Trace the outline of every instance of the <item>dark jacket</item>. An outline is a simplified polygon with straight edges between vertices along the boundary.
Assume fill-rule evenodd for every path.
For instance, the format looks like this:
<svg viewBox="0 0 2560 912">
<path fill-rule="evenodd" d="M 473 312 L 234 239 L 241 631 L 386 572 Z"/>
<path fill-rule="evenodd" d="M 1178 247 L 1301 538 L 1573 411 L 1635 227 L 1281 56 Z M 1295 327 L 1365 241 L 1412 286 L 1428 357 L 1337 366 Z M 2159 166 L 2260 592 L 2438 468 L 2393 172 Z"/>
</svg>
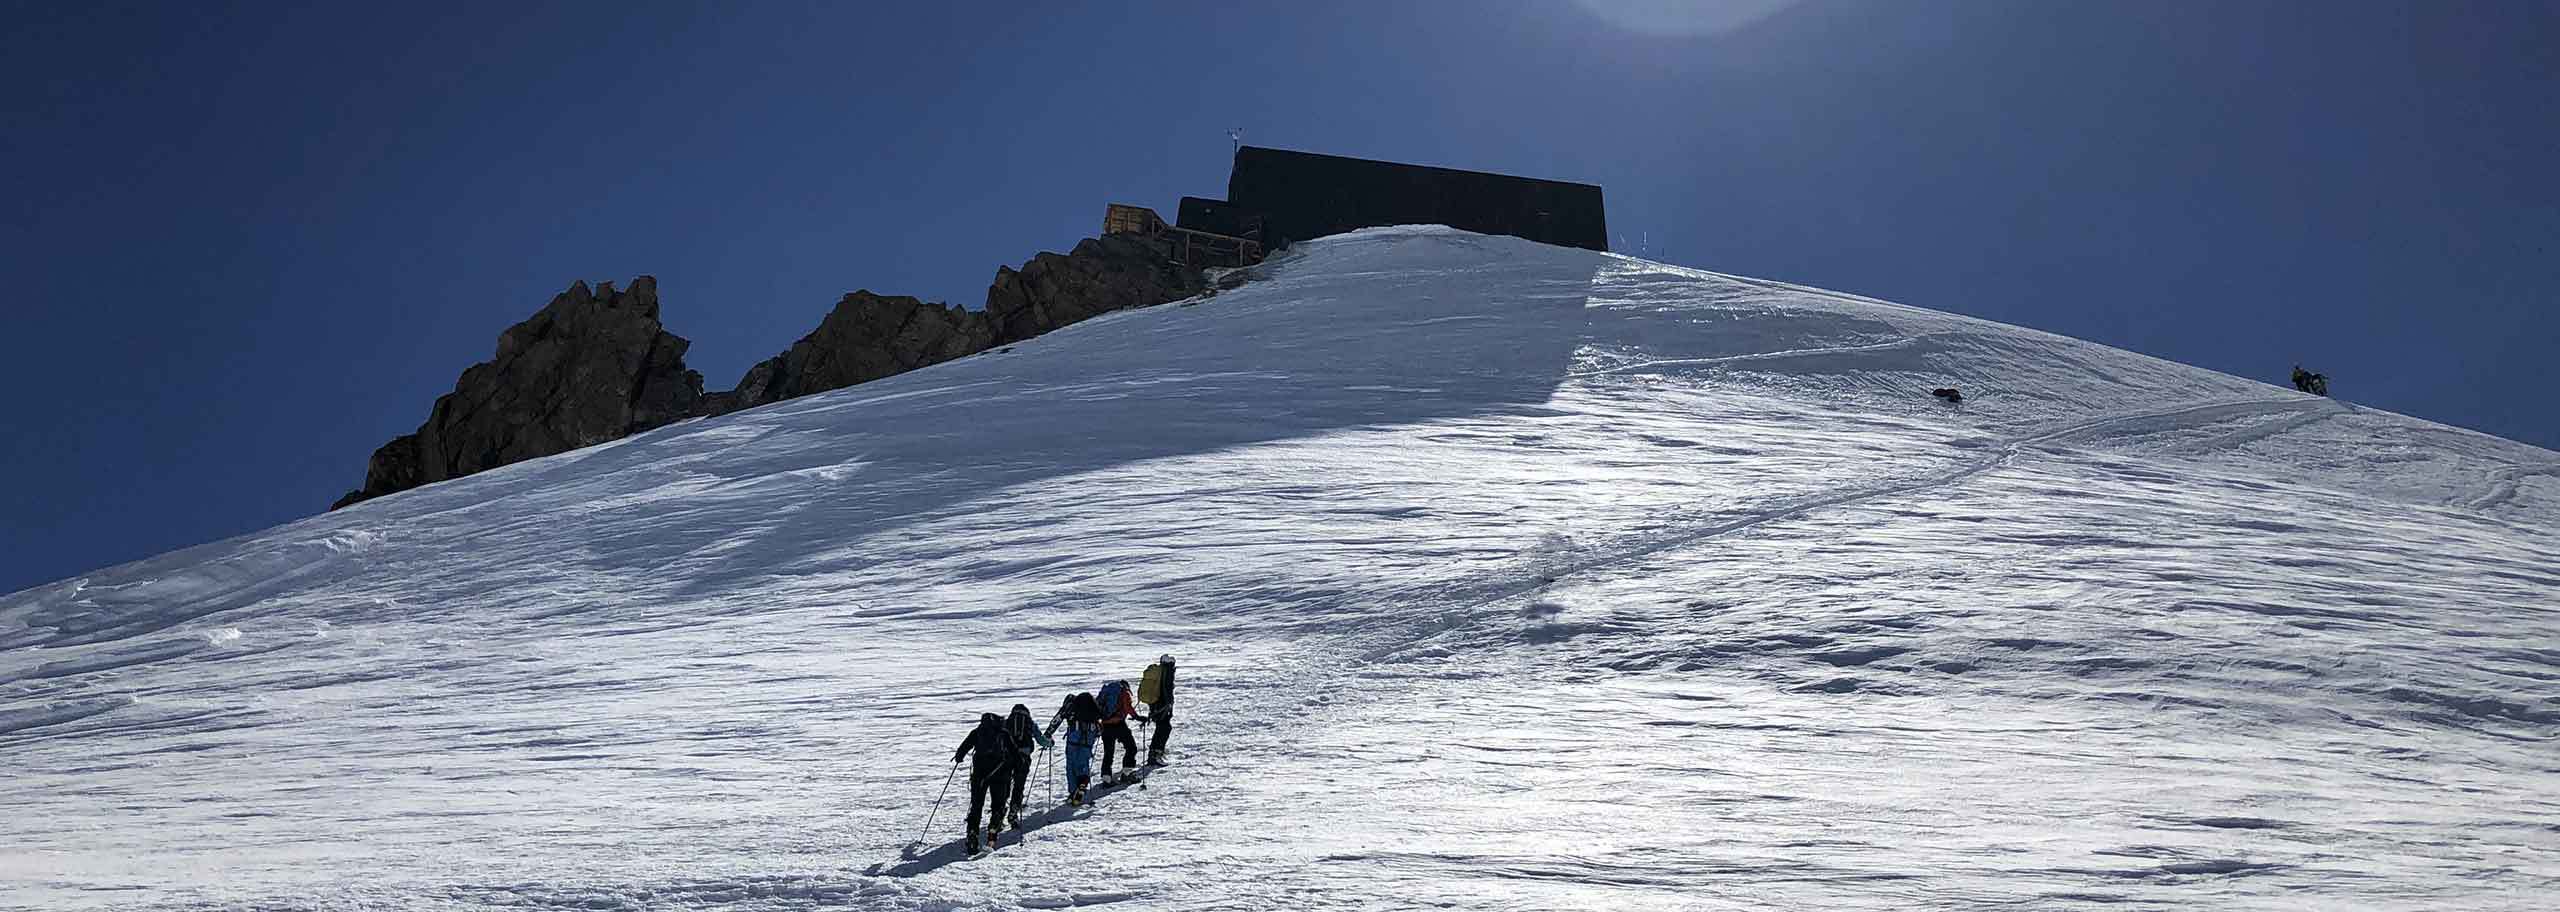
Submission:
<svg viewBox="0 0 2560 912">
<path fill-rule="evenodd" d="M 1003 718 L 991 713 L 984 713 L 978 725 L 964 739 L 955 751 L 952 760 L 955 764 L 974 750 L 975 758 L 973 769 L 977 775 L 983 776 L 1004 768 L 1013 758 L 1011 740 Z"/>
</svg>

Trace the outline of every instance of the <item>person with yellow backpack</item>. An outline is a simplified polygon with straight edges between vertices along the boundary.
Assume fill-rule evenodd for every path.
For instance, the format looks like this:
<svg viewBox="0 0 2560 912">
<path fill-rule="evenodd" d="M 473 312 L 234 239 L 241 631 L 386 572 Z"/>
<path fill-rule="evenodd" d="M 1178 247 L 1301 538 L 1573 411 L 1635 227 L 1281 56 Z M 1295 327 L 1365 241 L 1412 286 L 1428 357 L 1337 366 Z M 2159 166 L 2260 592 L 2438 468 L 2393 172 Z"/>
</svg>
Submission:
<svg viewBox="0 0 2560 912">
<path fill-rule="evenodd" d="M 1159 767 L 1165 764 L 1172 725 L 1175 662 L 1171 654 L 1165 654 L 1143 672 L 1136 700 L 1148 705 L 1148 713 L 1140 718 L 1150 723 L 1154 729 L 1149 743 L 1146 767 Z"/>
</svg>

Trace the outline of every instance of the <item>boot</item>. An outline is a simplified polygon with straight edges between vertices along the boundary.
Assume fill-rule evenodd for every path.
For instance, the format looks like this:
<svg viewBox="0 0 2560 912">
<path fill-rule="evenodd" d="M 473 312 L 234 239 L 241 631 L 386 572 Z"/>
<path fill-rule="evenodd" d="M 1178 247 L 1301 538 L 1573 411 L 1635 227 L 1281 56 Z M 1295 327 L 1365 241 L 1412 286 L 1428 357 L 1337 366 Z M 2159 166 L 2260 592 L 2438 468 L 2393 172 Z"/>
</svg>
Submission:
<svg viewBox="0 0 2560 912">
<path fill-rule="evenodd" d="M 1008 819 L 1008 829 L 1015 830 L 1021 830 L 1019 811 L 1009 812 Z"/>
</svg>

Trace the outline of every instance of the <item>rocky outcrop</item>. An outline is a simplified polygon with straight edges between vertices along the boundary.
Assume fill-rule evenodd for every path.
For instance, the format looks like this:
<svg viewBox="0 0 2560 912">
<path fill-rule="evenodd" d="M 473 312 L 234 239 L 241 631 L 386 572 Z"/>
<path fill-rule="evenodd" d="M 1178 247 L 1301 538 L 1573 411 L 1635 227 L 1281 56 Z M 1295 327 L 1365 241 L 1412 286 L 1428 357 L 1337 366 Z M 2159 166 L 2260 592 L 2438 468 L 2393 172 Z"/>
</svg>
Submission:
<svg viewBox="0 0 2560 912">
<path fill-rule="evenodd" d="M 1160 304 L 1197 295 L 1205 289 L 1200 271 L 1168 261 L 1165 251 L 1152 240 L 1127 234 L 1081 240 L 1069 254 L 1040 253 L 1018 270 L 1001 267 L 986 296 L 985 314 L 994 328 L 996 345 L 1023 340 L 1109 311 Z"/>
<path fill-rule="evenodd" d="M 1069 254 L 1041 253 L 1018 269 L 1000 267 L 981 312 L 858 291 L 843 298 L 818 328 L 784 352 L 751 368 L 734 391 L 706 396 L 706 413 L 717 414 L 854 385 L 1030 338 L 1109 311 L 1155 305 L 1196 295 L 1205 288 L 1199 271 L 1169 262 L 1164 249 L 1146 238 L 1115 235 L 1081 241 Z"/>
<path fill-rule="evenodd" d="M 994 342 L 987 315 L 903 296 L 880 296 L 865 290 L 845 295 L 817 328 L 781 354 L 751 367 L 734 390 L 705 397 L 704 413 L 718 414 L 857 384 L 982 351 Z"/>
<path fill-rule="evenodd" d="M 372 455 L 363 487 L 342 496 L 335 507 L 499 466 L 616 439 L 695 414 L 700 407 L 702 378 L 682 361 L 690 342 L 662 328 L 654 278 L 641 276 L 624 291 L 607 282 L 591 290 L 583 281 L 572 285 L 538 313 L 501 333 L 493 359 L 465 370 L 451 392 L 439 398 L 419 431 L 391 440 Z"/>
<path fill-rule="evenodd" d="M 641 277 L 626 291 L 577 283 L 538 314 L 502 333 L 495 358 L 464 371 L 453 392 L 440 398 L 419 432 L 394 439 L 371 455 L 364 486 L 337 501 L 337 507 L 478 471 L 615 439 L 695 415 L 714 415 L 850 386 L 1020 341 L 1103 313 L 1181 300 L 1206 290 L 1199 271 L 1168 261 L 1166 250 L 1144 237 L 1115 235 L 1082 241 L 1067 254 L 1040 253 L 1018 269 L 1000 268 L 980 311 L 861 291 L 844 296 L 816 329 L 782 353 L 752 367 L 732 391 L 704 395 L 699 374 L 685 368 L 682 358 L 689 343 L 660 326 L 654 278 Z"/>
</svg>

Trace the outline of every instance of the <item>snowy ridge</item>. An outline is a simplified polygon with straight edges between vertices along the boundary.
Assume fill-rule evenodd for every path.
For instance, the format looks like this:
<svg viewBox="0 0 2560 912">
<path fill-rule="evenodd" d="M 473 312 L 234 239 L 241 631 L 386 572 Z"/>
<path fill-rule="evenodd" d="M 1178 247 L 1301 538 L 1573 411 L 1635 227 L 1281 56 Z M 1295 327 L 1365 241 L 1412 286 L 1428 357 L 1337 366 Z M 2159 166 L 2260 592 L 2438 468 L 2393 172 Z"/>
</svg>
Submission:
<svg viewBox="0 0 2560 912">
<path fill-rule="evenodd" d="M 885 380 L 531 461 L 0 599 L 0 867 L 0 905 L 36 908 L 1543 908 L 2280 907 L 2536 908 L 2560 886 L 2560 551 L 2560 454 L 2032 330 L 1789 285 L 1438 229 L 1405 227 L 1309 242 L 1214 297 L 1103 317 L 1015 346 Z M 1088 810 L 1054 808 L 1039 777 L 1021 843 L 956 863 L 957 809 L 914 845 L 965 722 L 1020 701 L 1038 712 L 1169 650 L 1185 661 L 1176 766 Z"/>
</svg>

